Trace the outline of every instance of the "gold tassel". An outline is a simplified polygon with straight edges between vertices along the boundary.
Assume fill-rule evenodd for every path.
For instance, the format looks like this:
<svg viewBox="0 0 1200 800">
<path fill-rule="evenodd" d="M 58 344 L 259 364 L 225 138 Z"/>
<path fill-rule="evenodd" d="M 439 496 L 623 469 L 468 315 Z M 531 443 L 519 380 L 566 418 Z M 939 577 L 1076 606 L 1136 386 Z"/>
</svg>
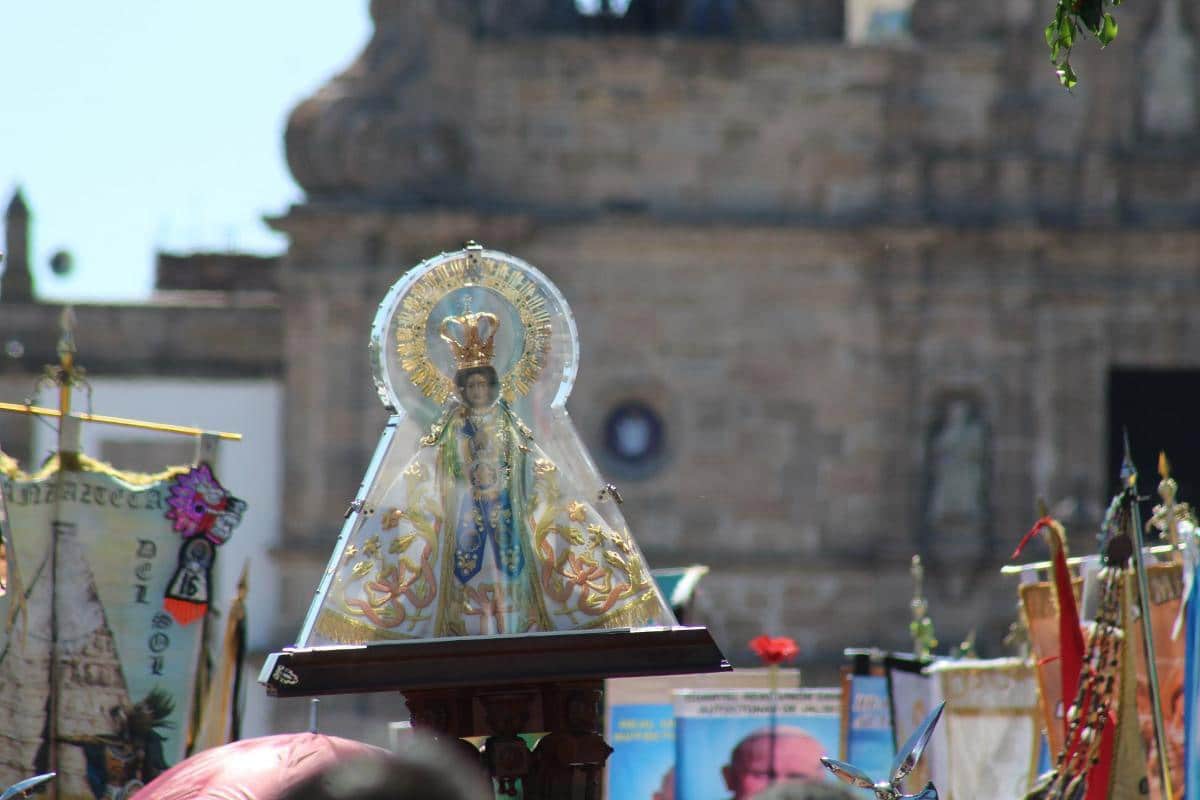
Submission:
<svg viewBox="0 0 1200 800">
<path fill-rule="evenodd" d="M 232 724 L 237 701 L 235 689 L 244 651 L 244 625 L 246 617 L 245 600 L 248 589 L 248 562 L 240 575 L 236 596 L 229 609 L 221 647 L 220 662 L 215 674 L 215 680 L 210 684 L 198 725 L 197 734 L 189 750 L 193 753 L 228 743 L 237 737 Z"/>
</svg>

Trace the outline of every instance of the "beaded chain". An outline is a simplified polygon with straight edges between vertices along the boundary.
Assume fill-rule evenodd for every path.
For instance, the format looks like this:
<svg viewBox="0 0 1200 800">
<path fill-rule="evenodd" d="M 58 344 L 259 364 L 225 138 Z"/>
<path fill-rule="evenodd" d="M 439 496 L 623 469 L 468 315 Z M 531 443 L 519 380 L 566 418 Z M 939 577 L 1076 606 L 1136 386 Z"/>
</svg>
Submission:
<svg viewBox="0 0 1200 800">
<path fill-rule="evenodd" d="M 1096 618 L 1088 633 L 1086 653 L 1077 693 L 1067 712 L 1067 732 L 1063 751 L 1059 754 L 1051 779 L 1036 796 L 1048 800 L 1080 800 L 1086 792 L 1088 774 L 1099 763 L 1101 739 L 1104 729 L 1109 723 L 1116 693 L 1116 684 L 1125 632 L 1121 628 L 1121 601 L 1126 573 L 1119 567 L 1105 566 L 1098 573 L 1100 592 L 1099 605 Z"/>
</svg>

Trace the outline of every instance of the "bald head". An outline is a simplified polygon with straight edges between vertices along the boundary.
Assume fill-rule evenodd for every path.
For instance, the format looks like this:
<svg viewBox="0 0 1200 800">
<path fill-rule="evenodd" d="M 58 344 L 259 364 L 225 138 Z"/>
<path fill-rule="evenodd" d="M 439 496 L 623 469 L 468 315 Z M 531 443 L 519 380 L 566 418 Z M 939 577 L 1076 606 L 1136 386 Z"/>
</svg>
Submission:
<svg viewBox="0 0 1200 800">
<path fill-rule="evenodd" d="M 774 730 L 764 729 L 753 732 L 739 742 L 731 754 L 730 763 L 722 770 L 727 788 L 734 793 L 735 800 L 747 800 L 774 782 L 801 779 L 820 779 L 825 775 L 819 759 L 824 754 L 824 747 L 808 733 L 797 728 L 782 726 Z"/>
</svg>

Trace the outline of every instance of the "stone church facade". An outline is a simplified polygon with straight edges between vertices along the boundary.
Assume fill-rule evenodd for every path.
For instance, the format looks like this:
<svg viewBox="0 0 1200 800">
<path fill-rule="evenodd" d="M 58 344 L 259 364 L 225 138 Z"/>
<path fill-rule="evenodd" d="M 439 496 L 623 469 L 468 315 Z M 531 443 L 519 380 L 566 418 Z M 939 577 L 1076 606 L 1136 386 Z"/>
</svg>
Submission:
<svg viewBox="0 0 1200 800">
<path fill-rule="evenodd" d="M 568 406 L 583 437 L 624 496 L 626 517 L 651 566 L 708 563 L 697 610 L 733 661 L 750 664 L 746 641 L 762 632 L 793 635 L 811 667 L 832 667 L 846 646 L 906 647 L 911 554 L 927 558 L 931 615 L 948 645 L 977 626 L 984 654 L 996 655 L 1015 606 L 1015 585 L 997 570 L 1032 521 L 1039 496 L 1063 514 L 1079 550 L 1089 549 L 1111 485 L 1109 388 L 1116 370 L 1200 370 L 1200 195 L 1196 71 L 1171 67 L 1194 56 L 1196 20 L 1174 0 L 1146 0 L 1121 7 L 1119 41 L 1100 54 L 1081 44 L 1073 60 L 1084 83 L 1070 95 L 1057 86 L 1040 32 L 1049 9 L 1027 0 L 1005 0 L 962 20 L 958 2 L 921 0 L 912 11 L 913 41 L 849 48 L 838 39 L 840 14 L 815 2 L 700 3 L 727 15 L 699 24 L 682 2 L 670 16 L 609 26 L 563 18 L 554 2 L 509 3 L 502 17 L 486 1 L 373 0 L 375 34 L 357 62 L 293 111 L 286 134 L 287 160 L 307 199 L 270 221 L 292 241 L 282 263 L 180 279 L 175 291 L 236 287 L 244 275 L 274 276 L 254 348 L 241 349 L 251 314 L 225 304 L 185 313 L 225 314 L 230 340 L 182 364 L 195 375 L 240 368 L 278 373 L 286 389 L 285 545 L 272 555 L 287 567 L 281 596 L 303 598 L 278 625 L 281 646 L 294 636 L 386 418 L 371 382 L 365 346 L 375 306 L 408 266 L 471 239 L 518 255 L 546 271 L 575 309 L 582 347 L 580 375 Z M 619 410 L 643 414 L 632 448 L 652 440 L 652 453 L 622 452 Z M 0 298 L 6 319 L 29 318 L 27 338 L 51 310 Z M 151 309 L 81 309 L 119 327 Z"/>
</svg>

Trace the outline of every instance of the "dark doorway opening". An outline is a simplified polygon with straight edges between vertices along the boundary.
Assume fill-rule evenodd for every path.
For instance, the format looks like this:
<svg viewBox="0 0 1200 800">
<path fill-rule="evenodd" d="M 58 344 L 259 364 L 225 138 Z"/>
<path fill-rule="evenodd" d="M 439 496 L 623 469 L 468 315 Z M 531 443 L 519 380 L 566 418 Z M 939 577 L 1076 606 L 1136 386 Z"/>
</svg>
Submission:
<svg viewBox="0 0 1200 800">
<path fill-rule="evenodd" d="M 1112 369 L 1109 374 L 1108 391 L 1108 483 L 1110 496 L 1120 490 L 1119 473 L 1124 451 L 1124 431 L 1128 430 L 1133 461 L 1138 471 L 1138 492 L 1152 500 L 1143 507 L 1143 515 L 1158 501 L 1157 488 L 1159 480 L 1157 469 L 1159 451 L 1165 452 L 1171 468 L 1171 474 L 1179 484 L 1178 500 L 1200 507 L 1200 370 L 1154 369 Z"/>
</svg>

